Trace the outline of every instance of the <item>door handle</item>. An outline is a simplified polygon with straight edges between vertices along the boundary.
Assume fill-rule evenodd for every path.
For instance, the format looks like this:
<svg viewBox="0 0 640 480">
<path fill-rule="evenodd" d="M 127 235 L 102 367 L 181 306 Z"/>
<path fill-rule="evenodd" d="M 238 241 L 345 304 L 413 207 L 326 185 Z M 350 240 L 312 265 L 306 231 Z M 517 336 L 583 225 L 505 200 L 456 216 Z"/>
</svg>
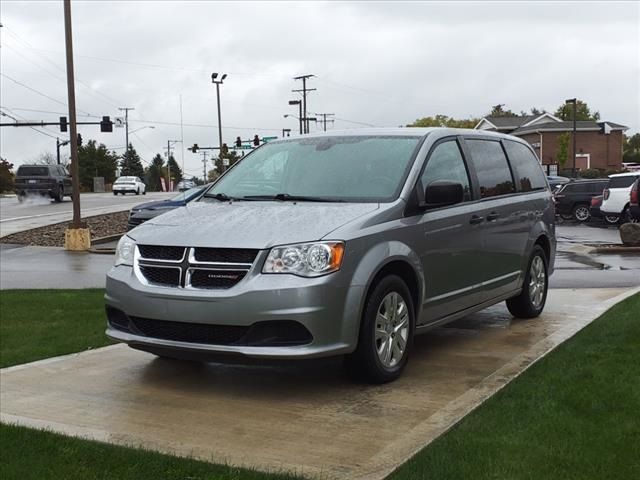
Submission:
<svg viewBox="0 0 640 480">
<path fill-rule="evenodd" d="M 500 216 L 500 214 L 496 212 L 492 212 L 488 215 L 487 216 L 487 221 L 492 221 L 497 220 Z"/>
<path fill-rule="evenodd" d="M 474 225 L 477 224 L 478 224 L 484 221 L 484 217 L 476 215 L 472 215 L 472 216 L 469 221 L 469 223 Z"/>
</svg>

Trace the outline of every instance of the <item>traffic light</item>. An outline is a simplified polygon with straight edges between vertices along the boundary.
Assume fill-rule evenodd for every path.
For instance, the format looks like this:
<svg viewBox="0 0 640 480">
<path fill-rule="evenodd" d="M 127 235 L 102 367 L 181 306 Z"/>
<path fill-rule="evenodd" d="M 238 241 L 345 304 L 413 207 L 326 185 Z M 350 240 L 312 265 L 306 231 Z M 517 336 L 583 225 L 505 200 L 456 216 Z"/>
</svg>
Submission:
<svg viewBox="0 0 640 480">
<path fill-rule="evenodd" d="M 221 149 L 221 154 L 223 155 L 227 155 L 229 150 L 227 144 L 225 143 L 223 143 Z"/>
<path fill-rule="evenodd" d="M 67 132 L 67 117 L 63 116 L 62 116 L 59 118 L 60 122 L 60 131 L 63 132 Z"/>
<path fill-rule="evenodd" d="M 82 146 L 82 138 L 80 133 L 78 133 L 77 136 L 77 146 L 80 147 Z"/>
<path fill-rule="evenodd" d="M 242 142 L 241 137 L 237 137 L 235 142 L 235 146 L 238 148 L 241 148 L 242 146 Z"/>
<path fill-rule="evenodd" d="M 196 153 L 199 149 L 199 148 L 198 144 L 194 144 L 193 146 L 188 149 L 192 151 L 192 153 Z"/>
<path fill-rule="evenodd" d="M 111 121 L 109 116 L 103 116 L 101 121 L 100 124 L 100 131 L 104 133 L 105 132 L 112 132 L 113 130 L 113 125 Z"/>
<path fill-rule="evenodd" d="M 260 140 L 258 135 L 254 135 L 253 141 L 253 145 L 257 147 L 258 146 L 260 145 Z"/>
</svg>

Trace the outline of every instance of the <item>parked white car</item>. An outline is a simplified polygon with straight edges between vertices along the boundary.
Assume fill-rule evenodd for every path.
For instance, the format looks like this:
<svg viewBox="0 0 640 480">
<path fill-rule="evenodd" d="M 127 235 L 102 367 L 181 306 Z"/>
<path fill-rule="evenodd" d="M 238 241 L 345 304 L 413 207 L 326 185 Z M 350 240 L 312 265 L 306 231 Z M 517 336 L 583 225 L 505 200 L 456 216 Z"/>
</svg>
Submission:
<svg viewBox="0 0 640 480">
<path fill-rule="evenodd" d="M 113 194 L 116 195 L 119 193 L 123 195 L 127 193 L 134 193 L 137 195 L 141 194 L 146 195 L 146 187 L 143 181 L 139 177 L 129 176 L 122 176 L 117 178 L 113 185 Z"/>
<path fill-rule="evenodd" d="M 621 223 L 625 223 L 630 221 L 629 202 L 631 189 L 636 179 L 640 178 L 640 172 L 628 172 L 630 173 L 614 174 L 609 176 L 610 181 L 608 187 L 603 190 L 603 202 L 600 208 L 603 215 L 619 215 Z"/>
</svg>

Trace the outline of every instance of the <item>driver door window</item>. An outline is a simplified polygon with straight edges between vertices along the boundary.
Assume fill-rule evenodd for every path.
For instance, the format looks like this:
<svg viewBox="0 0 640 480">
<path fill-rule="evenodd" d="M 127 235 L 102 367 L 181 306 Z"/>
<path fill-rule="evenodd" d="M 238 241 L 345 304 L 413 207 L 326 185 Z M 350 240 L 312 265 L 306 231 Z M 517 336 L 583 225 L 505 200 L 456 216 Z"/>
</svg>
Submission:
<svg viewBox="0 0 640 480">
<path fill-rule="evenodd" d="M 471 201 L 471 188 L 468 174 L 462 154 L 456 140 L 452 140 L 438 144 L 432 152 L 421 177 L 421 182 L 424 190 L 431 183 L 435 181 L 447 181 L 459 183 L 463 186 L 464 196 L 464 201 Z"/>
</svg>

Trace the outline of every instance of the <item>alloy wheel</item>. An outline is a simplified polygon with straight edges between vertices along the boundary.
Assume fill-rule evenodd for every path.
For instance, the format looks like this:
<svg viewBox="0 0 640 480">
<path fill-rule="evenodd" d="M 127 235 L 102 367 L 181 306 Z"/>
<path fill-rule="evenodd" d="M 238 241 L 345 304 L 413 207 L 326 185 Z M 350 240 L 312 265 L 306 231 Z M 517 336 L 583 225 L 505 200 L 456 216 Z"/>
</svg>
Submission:
<svg viewBox="0 0 640 480">
<path fill-rule="evenodd" d="M 535 256 L 531 264 L 529 275 L 529 296 L 534 308 L 538 309 L 542 304 L 546 287 L 546 275 L 544 261 L 540 256 Z"/>
<path fill-rule="evenodd" d="M 383 366 L 388 368 L 392 368 L 398 364 L 402 359 L 406 351 L 410 324 L 409 310 L 405 301 L 399 293 L 392 291 L 385 296 L 378 307 L 375 325 L 375 346 L 378 357 Z"/>
<path fill-rule="evenodd" d="M 575 219 L 581 222 L 582 222 L 586 221 L 589 217 L 590 216 L 589 209 L 585 206 L 579 206 L 575 208 L 574 213 Z"/>
</svg>

